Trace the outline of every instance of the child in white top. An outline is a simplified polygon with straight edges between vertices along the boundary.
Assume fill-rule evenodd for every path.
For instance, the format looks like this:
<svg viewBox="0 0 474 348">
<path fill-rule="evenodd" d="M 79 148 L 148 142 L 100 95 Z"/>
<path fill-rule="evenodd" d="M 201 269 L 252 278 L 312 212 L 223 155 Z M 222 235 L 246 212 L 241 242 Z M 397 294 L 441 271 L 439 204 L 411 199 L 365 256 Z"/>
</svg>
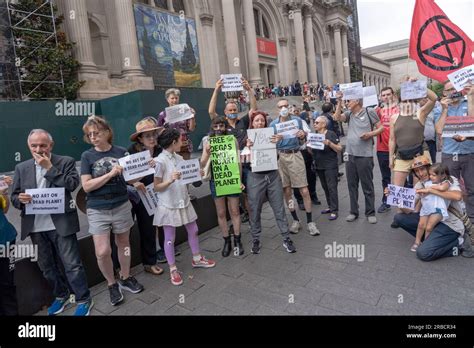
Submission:
<svg viewBox="0 0 474 348">
<path fill-rule="evenodd" d="M 178 162 L 184 159 L 176 153 L 181 150 L 182 142 L 180 132 L 175 129 L 166 129 L 159 137 L 160 146 L 165 150 L 158 156 L 155 168 L 154 189 L 158 194 L 158 206 L 154 218 L 153 224 L 156 226 L 162 226 L 164 231 L 165 239 L 164 247 L 166 256 L 170 269 L 171 281 L 173 285 L 180 285 L 184 282 L 175 265 L 175 255 L 174 246 L 176 231 L 176 227 L 185 226 L 188 234 L 188 241 L 193 254 L 192 267 L 210 268 L 215 266 L 215 262 L 207 259 L 200 253 L 198 237 L 198 227 L 196 223 L 197 216 L 190 200 L 186 185 L 181 185 L 178 181 L 182 174 L 175 169 Z"/>
<path fill-rule="evenodd" d="M 438 223 L 448 218 L 448 209 L 450 201 L 442 198 L 435 194 L 429 194 L 421 196 L 421 203 L 420 218 L 416 234 L 415 242 L 411 248 L 411 251 L 415 251 L 421 243 L 423 235 L 426 239 Z M 442 164 L 433 164 L 429 170 L 430 180 L 423 184 L 425 188 L 430 188 L 442 192 L 448 191 L 452 182 L 448 168 Z"/>
</svg>

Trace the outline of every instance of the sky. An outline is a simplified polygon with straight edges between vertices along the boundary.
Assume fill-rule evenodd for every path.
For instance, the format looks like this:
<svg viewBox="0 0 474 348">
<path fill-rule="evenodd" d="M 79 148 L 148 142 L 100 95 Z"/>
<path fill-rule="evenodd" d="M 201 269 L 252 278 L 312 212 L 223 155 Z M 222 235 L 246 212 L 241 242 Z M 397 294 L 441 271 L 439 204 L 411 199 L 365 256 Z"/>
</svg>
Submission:
<svg viewBox="0 0 474 348">
<path fill-rule="evenodd" d="M 409 39 L 410 35 L 412 17 L 415 3 L 415 0 L 358 0 L 358 12 L 361 46 L 362 48 L 366 48 L 387 43 L 404 39 Z M 458 26 L 474 41 L 474 0 L 435 0 L 436 4 L 440 7 L 450 20 Z"/>
</svg>

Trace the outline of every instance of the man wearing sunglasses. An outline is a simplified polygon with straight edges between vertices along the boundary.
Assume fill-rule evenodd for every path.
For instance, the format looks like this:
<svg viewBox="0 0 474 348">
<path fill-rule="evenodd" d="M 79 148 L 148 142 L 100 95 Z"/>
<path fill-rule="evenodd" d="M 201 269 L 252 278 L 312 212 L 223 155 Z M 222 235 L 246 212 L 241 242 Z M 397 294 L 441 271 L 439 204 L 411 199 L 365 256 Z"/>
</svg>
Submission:
<svg viewBox="0 0 474 348">
<path fill-rule="evenodd" d="M 292 189 L 299 189 L 303 199 L 307 220 L 307 225 L 310 235 L 314 236 L 321 234 L 312 219 L 312 204 L 307 181 L 305 162 L 300 150 L 301 145 L 303 144 L 307 135 L 303 127 L 304 122 L 298 117 L 290 115 L 289 108 L 289 103 L 287 99 L 282 99 L 276 104 L 279 111 L 279 117 L 270 124 L 277 134 L 276 127 L 277 124 L 289 121 L 296 120 L 299 129 L 295 137 L 284 139 L 281 134 L 277 135 L 278 139 L 277 148 L 279 156 L 278 163 L 279 171 L 282 181 L 286 201 L 291 214 L 294 220 L 290 228 L 290 233 L 298 233 L 301 228 L 301 224 L 295 210 L 295 204 L 292 195 Z"/>
<path fill-rule="evenodd" d="M 455 135 L 452 139 L 447 137 L 443 138 L 442 158 L 442 163 L 448 166 L 451 175 L 457 178 L 463 178 L 465 187 L 468 195 L 466 202 L 466 209 L 469 217 L 474 223 L 474 142 L 459 135 Z M 462 92 L 458 93 L 451 82 L 447 82 L 444 86 L 443 93 L 443 97 L 440 102 L 441 107 L 436 108 L 434 111 L 435 126 L 437 134 L 442 135 L 443 129 L 447 118 L 453 116 L 474 116 L 474 80 L 464 86 Z"/>
<path fill-rule="evenodd" d="M 373 138 L 382 133 L 384 129 L 374 110 L 369 108 L 363 108 L 363 100 L 346 100 L 345 103 L 349 111 L 342 113 L 342 104 L 343 92 L 337 92 L 338 101 L 334 117 L 335 122 L 348 122 L 348 130 L 345 156 L 346 166 L 346 171 L 348 187 L 350 199 L 350 214 L 346 217 L 346 221 L 351 222 L 356 220 L 359 214 L 358 195 L 360 181 L 365 198 L 365 214 L 369 222 L 374 224 L 378 221 L 375 216 L 375 202 L 373 178 L 373 169 L 374 165 L 373 158 Z"/>
</svg>

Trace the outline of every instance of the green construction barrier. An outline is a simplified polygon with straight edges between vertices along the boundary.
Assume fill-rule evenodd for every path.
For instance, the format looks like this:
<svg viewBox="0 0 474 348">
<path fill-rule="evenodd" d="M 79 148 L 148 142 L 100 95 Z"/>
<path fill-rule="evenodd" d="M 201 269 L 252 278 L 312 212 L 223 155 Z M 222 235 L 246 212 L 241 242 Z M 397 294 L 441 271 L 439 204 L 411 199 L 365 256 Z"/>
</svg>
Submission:
<svg viewBox="0 0 474 348">
<path fill-rule="evenodd" d="M 83 141 L 82 126 L 86 120 L 87 116 L 68 116 L 65 110 L 60 117 L 56 115 L 59 108 L 56 101 L 36 101 L 34 102 L 0 102 L 0 172 L 7 172 L 12 171 L 17 163 L 32 158 L 26 143 L 28 134 L 32 128 L 43 128 L 51 133 L 55 141 L 54 152 L 61 155 L 67 155 L 79 160 L 82 152 L 91 147 Z M 137 91 L 98 101 L 74 101 L 74 103 L 91 103 L 95 109 L 95 114 L 104 116 L 110 122 L 115 134 L 114 144 L 126 147 L 130 145 L 129 137 L 135 130 L 135 124 L 142 118 L 146 116 L 156 116 L 168 106 L 164 96 L 165 88 L 158 88 L 152 91 Z M 198 88 L 181 88 L 181 97 L 180 102 L 188 104 L 196 110 L 196 130 L 190 135 L 196 152 L 202 138 L 209 131 L 210 119 L 208 113 L 208 106 L 213 90 Z M 218 112 L 222 113 L 224 104 L 224 97 L 221 92 L 218 101 Z M 68 104 L 62 109 L 67 110 Z"/>
</svg>

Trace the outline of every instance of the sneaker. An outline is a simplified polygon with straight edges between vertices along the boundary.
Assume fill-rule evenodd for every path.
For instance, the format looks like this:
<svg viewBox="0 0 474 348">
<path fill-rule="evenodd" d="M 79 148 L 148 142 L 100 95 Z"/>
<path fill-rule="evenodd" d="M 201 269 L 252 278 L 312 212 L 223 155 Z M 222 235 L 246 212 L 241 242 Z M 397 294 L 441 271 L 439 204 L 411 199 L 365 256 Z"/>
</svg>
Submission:
<svg viewBox="0 0 474 348">
<path fill-rule="evenodd" d="M 394 221 L 393 221 L 390 226 L 392 228 L 399 228 L 400 226 Z"/>
<path fill-rule="evenodd" d="M 384 213 L 390 210 L 391 208 L 391 206 L 387 204 L 383 203 L 382 203 L 380 207 L 378 208 L 377 212 L 380 213 Z"/>
<path fill-rule="evenodd" d="M 253 241 L 253 244 L 251 249 L 251 253 L 254 254 L 259 254 L 260 252 L 261 246 L 260 241 L 256 239 L 256 240 Z"/>
<path fill-rule="evenodd" d="M 289 230 L 290 230 L 290 233 L 295 234 L 297 234 L 301 229 L 301 225 L 300 221 L 294 220 Z"/>
<path fill-rule="evenodd" d="M 290 238 L 286 238 L 283 242 L 283 246 L 289 254 L 290 253 L 295 253 L 296 251 L 296 249 L 293 243 L 293 242 Z"/>
<path fill-rule="evenodd" d="M 94 303 L 92 299 L 89 300 L 89 301 L 81 303 L 78 303 L 74 316 L 89 316 L 91 310 L 94 305 Z"/>
<path fill-rule="evenodd" d="M 410 249 L 412 252 L 416 252 L 416 251 L 420 244 L 416 243 L 414 243 Z"/>
<path fill-rule="evenodd" d="M 108 287 L 110 298 L 111 305 L 113 306 L 117 305 L 123 301 L 123 295 L 118 283 L 116 283 Z"/>
<path fill-rule="evenodd" d="M 161 249 L 157 251 L 157 263 L 166 263 L 167 261 L 164 251 Z"/>
<path fill-rule="evenodd" d="M 53 316 L 62 313 L 69 302 L 69 296 L 62 298 L 56 298 L 52 304 L 48 309 L 48 315 L 51 316 Z"/>
<path fill-rule="evenodd" d="M 118 280 L 118 283 L 120 288 L 128 291 L 135 294 L 140 292 L 144 290 L 144 287 L 132 276 L 130 276 L 126 279 L 122 279 Z"/>
<path fill-rule="evenodd" d="M 314 236 L 316 235 L 320 235 L 320 232 L 318 228 L 317 227 L 315 222 L 311 222 L 307 224 L 308 230 L 310 234 L 310 235 Z"/>
<path fill-rule="evenodd" d="M 337 219 L 338 218 L 338 214 L 336 213 L 331 213 L 328 219 L 328 220 L 332 221 Z"/>
<path fill-rule="evenodd" d="M 331 211 L 328 207 L 328 209 L 325 209 L 321 211 L 321 214 L 327 214 L 331 213 Z"/>
<path fill-rule="evenodd" d="M 171 282 L 173 285 L 178 286 L 184 283 L 181 276 L 177 269 L 173 269 L 175 270 L 170 270 L 170 274 Z"/>
<path fill-rule="evenodd" d="M 201 257 L 199 261 L 192 260 L 192 266 L 195 268 L 210 268 L 215 267 L 216 264 L 215 261 L 206 259 L 205 257 L 201 255 Z"/>
<path fill-rule="evenodd" d="M 368 222 L 371 224 L 376 224 L 377 222 L 377 218 L 374 216 L 369 216 L 368 218 Z"/>
<path fill-rule="evenodd" d="M 347 216 L 346 219 L 347 222 L 351 222 L 355 221 L 358 217 L 358 216 L 354 214 L 351 214 Z"/>
</svg>

